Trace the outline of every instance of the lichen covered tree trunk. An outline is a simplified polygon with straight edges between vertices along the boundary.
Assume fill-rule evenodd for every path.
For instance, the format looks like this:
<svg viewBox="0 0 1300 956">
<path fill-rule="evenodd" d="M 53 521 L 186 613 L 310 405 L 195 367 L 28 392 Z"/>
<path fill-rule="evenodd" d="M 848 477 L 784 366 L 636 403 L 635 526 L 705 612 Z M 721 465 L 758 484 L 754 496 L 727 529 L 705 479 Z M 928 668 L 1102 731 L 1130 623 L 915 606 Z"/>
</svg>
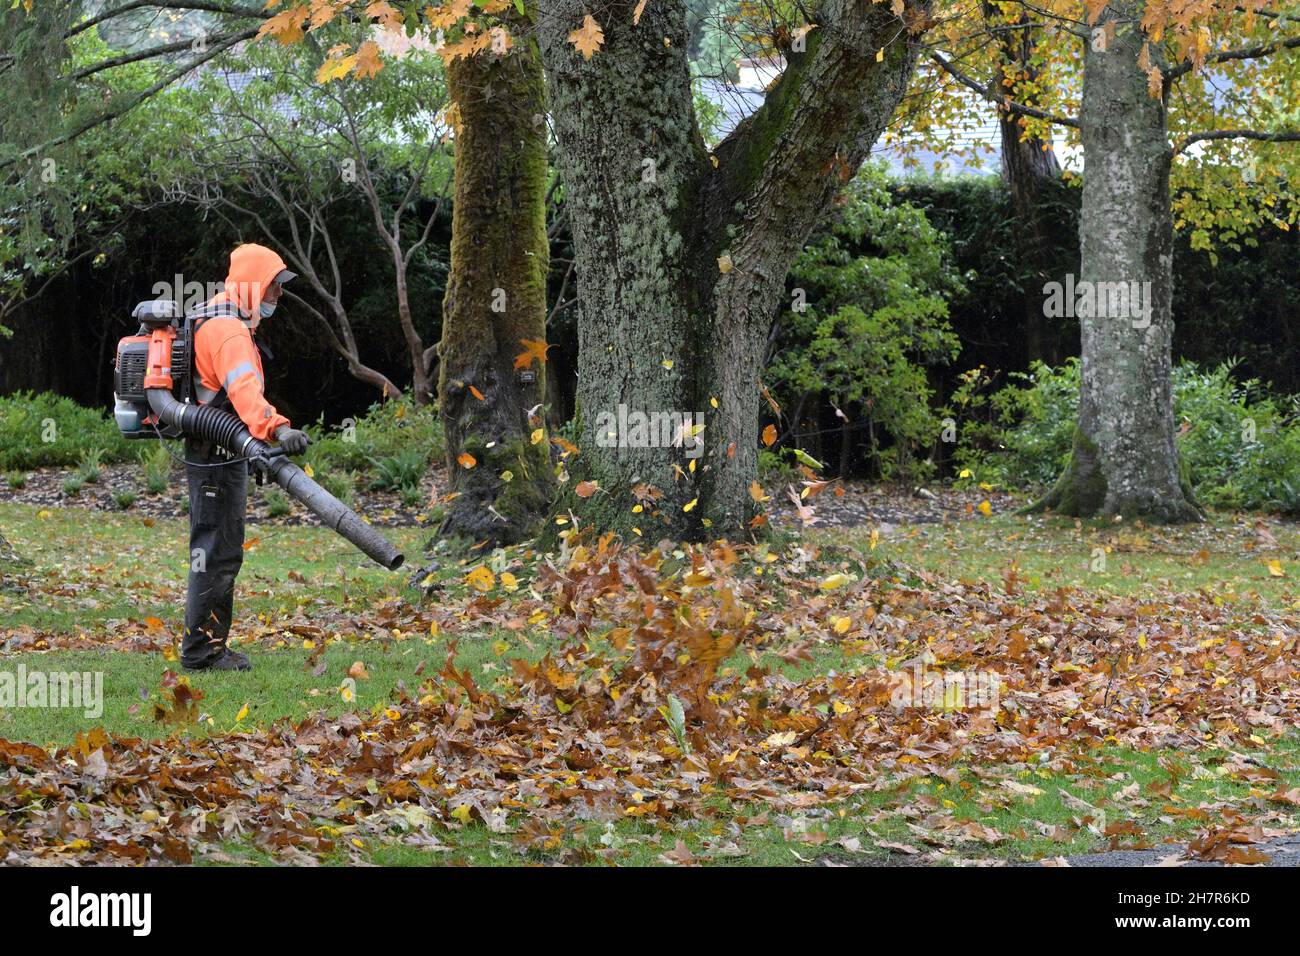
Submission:
<svg viewBox="0 0 1300 956">
<path fill-rule="evenodd" d="M 803 50 L 787 52 L 788 67 L 760 110 L 737 127 L 710 156 L 695 121 L 690 86 L 685 2 L 663 0 L 643 6 L 635 24 L 632 1 L 546 0 L 540 33 L 560 151 L 559 165 L 575 239 L 580 307 L 578 408 L 581 455 L 574 474 L 596 482 L 601 491 L 573 504 L 581 517 L 602 528 L 676 537 L 712 537 L 742 532 L 752 514 L 751 482 L 756 478 L 763 347 L 783 294 L 785 274 L 817 219 L 826 214 L 844 178 L 856 170 L 900 101 L 920 50 L 903 22 L 885 5 L 832 0 L 821 7 Z M 568 40 L 588 12 L 601 25 L 605 42 L 587 59 Z"/>
<path fill-rule="evenodd" d="M 524 352 L 523 339 L 545 340 L 548 245 L 545 230 L 546 151 L 544 86 L 541 62 L 530 22 L 511 16 L 512 47 L 505 54 L 485 53 L 448 64 L 448 87 L 461 121 L 455 140 L 455 178 L 450 272 L 445 297 L 438 386 L 451 486 L 458 495 L 449 502 L 441 532 L 478 542 L 511 543 L 533 534 L 549 506 L 555 482 L 546 441 L 532 443 L 530 436 L 543 423 L 539 407 L 532 423 L 528 412 L 544 403 L 545 371 L 538 365 L 516 370 L 514 358 Z"/>
<path fill-rule="evenodd" d="M 1071 461 L 1061 479 L 1039 506 L 1078 516 L 1125 516 L 1163 522 L 1197 520 L 1201 515 L 1180 472 L 1172 402 L 1171 363 L 1172 314 L 1171 299 L 1173 232 L 1169 194 L 1170 158 L 1165 99 L 1149 95 L 1147 74 L 1137 65 L 1144 39 L 1140 29 L 1141 3 L 1108 5 L 1097 24 L 1100 31 L 1086 51 L 1081 123 L 1085 167 L 1080 230 L 1081 267 L 1075 308 L 1081 323 L 1081 386 L 1079 418 Z"/>
</svg>

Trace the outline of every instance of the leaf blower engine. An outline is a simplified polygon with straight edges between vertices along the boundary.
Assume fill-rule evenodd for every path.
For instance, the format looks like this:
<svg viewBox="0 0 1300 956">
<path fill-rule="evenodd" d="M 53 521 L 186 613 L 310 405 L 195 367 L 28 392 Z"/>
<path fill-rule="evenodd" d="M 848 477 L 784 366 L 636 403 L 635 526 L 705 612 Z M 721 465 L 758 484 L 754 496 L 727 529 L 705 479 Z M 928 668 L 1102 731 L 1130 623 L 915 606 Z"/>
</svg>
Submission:
<svg viewBox="0 0 1300 956">
<path fill-rule="evenodd" d="M 123 338 L 118 342 L 114 380 L 115 420 L 126 438 L 178 438 L 184 436 L 209 441 L 250 462 L 255 471 L 274 480 L 287 493 L 376 562 L 393 571 L 404 563 L 404 557 L 379 533 L 288 459 L 281 449 L 253 437 L 240 418 L 228 411 L 196 402 L 193 390 L 193 336 L 196 322 L 211 316 L 203 309 L 183 316 L 176 301 L 158 300 L 140 303 L 132 314 L 141 324 L 136 335 Z"/>
</svg>

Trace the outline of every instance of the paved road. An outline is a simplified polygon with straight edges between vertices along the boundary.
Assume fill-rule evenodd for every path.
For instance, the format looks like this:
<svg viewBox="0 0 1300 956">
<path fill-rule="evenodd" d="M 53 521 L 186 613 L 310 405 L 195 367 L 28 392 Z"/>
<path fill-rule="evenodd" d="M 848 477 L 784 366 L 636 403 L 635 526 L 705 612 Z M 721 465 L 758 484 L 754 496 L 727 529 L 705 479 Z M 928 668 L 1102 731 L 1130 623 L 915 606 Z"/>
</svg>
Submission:
<svg viewBox="0 0 1300 956">
<path fill-rule="evenodd" d="M 1170 844 L 1147 850 L 1123 850 L 1066 857 L 1069 864 L 1075 867 L 1131 867 L 1154 866 L 1171 857 L 1181 857 L 1184 847 Z M 1300 832 L 1261 843 L 1248 845 L 1250 849 L 1261 851 L 1270 857 L 1269 863 L 1260 865 L 1283 867 L 1300 866 Z M 1198 860 L 1186 860 L 1177 864 L 1182 866 L 1211 867 L 1224 866 L 1224 863 Z"/>
</svg>

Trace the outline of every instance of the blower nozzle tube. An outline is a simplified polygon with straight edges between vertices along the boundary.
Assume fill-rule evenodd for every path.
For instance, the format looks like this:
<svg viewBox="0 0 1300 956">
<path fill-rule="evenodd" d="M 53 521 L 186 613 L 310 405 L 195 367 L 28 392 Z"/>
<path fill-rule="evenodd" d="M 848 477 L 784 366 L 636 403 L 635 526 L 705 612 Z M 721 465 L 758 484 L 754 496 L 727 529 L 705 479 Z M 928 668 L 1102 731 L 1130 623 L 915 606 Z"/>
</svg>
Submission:
<svg viewBox="0 0 1300 956">
<path fill-rule="evenodd" d="M 321 519 L 323 523 L 352 543 L 373 560 L 390 570 L 397 570 L 404 562 L 404 555 L 395 549 L 382 535 L 306 474 L 300 467 L 281 455 L 276 455 L 271 445 L 253 437 L 240 419 L 226 411 L 208 406 L 181 403 L 166 388 L 146 388 L 149 406 L 162 422 L 180 429 L 184 434 L 214 443 L 241 456 L 255 460 L 286 493 L 303 504 Z"/>
</svg>

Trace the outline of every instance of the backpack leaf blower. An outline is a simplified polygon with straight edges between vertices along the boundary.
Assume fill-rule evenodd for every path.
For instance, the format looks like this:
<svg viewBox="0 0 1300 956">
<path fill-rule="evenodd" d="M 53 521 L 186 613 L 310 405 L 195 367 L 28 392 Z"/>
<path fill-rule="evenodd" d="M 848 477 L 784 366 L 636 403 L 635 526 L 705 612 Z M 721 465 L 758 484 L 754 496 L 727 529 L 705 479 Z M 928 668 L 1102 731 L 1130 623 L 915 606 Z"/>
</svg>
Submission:
<svg viewBox="0 0 1300 956">
<path fill-rule="evenodd" d="M 339 533 L 377 563 L 392 571 L 404 564 L 404 556 L 379 533 L 270 444 L 253 437 L 239 417 L 220 408 L 196 403 L 193 396 L 193 335 L 196 318 L 206 318 L 199 312 L 182 317 L 180 308 L 173 300 L 157 300 L 138 304 L 132 315 L 142 323 L 137 335 L 123 338 L 118 343 L 114 379 L 115 421 L 126 438 L 177 438 L 183 436 L 209 441 L 250 462 L 253 467 L 276 482 L 287 493 L 319 517 L 324 525 Z"/>
</svg>

